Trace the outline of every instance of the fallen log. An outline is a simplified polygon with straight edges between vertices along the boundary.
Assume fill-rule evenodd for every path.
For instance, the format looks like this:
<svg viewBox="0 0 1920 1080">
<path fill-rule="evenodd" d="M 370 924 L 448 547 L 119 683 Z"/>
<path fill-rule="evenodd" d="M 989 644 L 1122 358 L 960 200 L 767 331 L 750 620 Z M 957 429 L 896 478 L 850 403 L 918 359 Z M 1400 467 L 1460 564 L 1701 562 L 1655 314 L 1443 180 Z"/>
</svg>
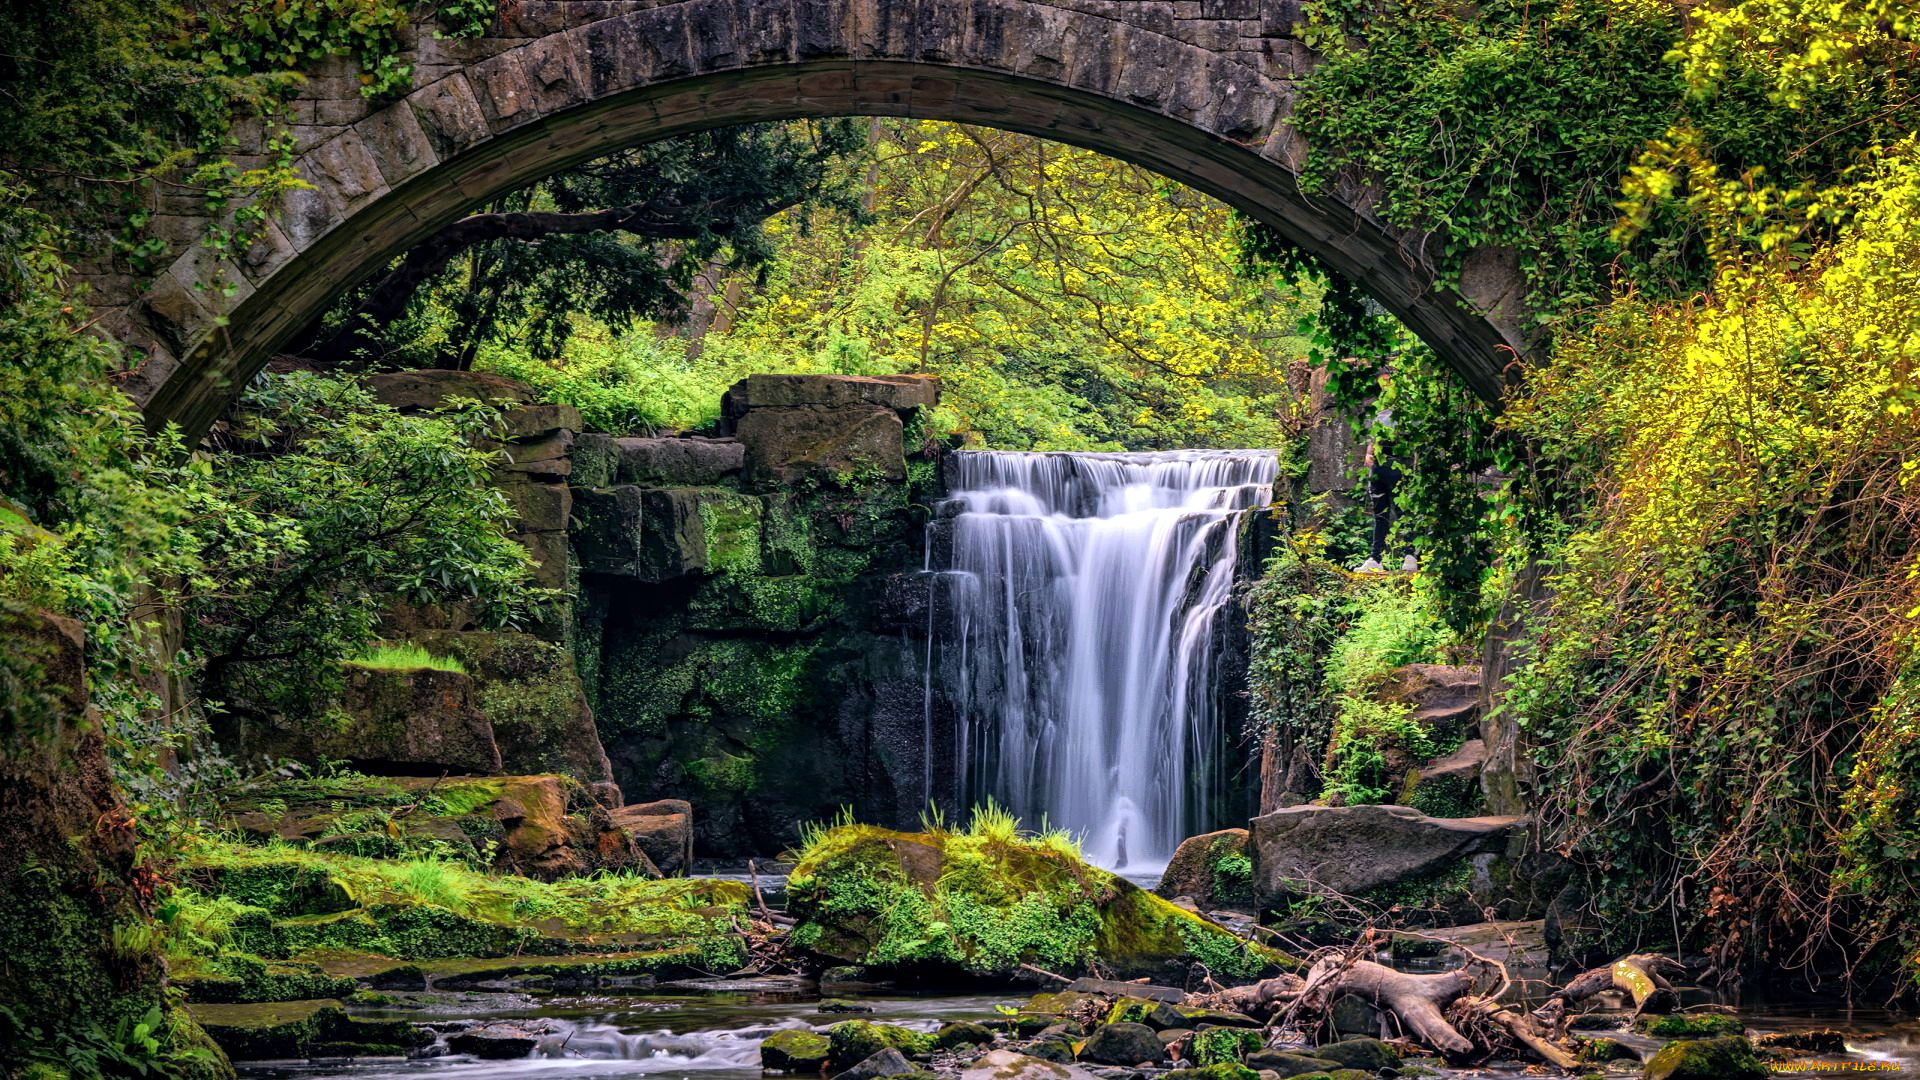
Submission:
<svg viewBox="0 0 1920 1080">
<path fill-rule="evenodd" d="M 1591 969 L 1572 980 L 1536 1012 L 1543 1014 L 1557 1001 L 1563 1006 L 1577 1004 L 1605 990 L 1616 989 L 1629 994 L 1637 1013 L 1667 1013 L 1678 1007 L 1679 997 L 1668 979 L 1686 975 L 1684 966 L 1670 958 L 1656 954 L 1635 954 L 1618 959 L 1610 965 Z"/>
<path fill-rule="evenodd" d="M 1189 996 L 1188 1003 L 1197 1007 L 1237 1012 L 1260 1019 L 1268 1019 L 1281 1007 L 1288 1005 L 1297 999 L 1305 988 L 1307 981 L 1296 975 L 1285 974 L 1249 985 Z"/>
<path fill-rule="evenodd" d="M 1341 996 L 1350 994 L 1384 1009 L 1397 1020 L 1402 1031 L 1426 1045 L 1448 1056 L 1462 1056 L 1473 1052 L 1475 1044 L 1449 1024 L 1443 1010 L 1471 990 L 1473 980 L 1464 973 L 1414 974 L 1399 972 L 1368 960 L 1350 960 L 1336 956 L 1320 960 L 1310 971 L 1299 1003 L 1325 1011 Z"/>
</svg>

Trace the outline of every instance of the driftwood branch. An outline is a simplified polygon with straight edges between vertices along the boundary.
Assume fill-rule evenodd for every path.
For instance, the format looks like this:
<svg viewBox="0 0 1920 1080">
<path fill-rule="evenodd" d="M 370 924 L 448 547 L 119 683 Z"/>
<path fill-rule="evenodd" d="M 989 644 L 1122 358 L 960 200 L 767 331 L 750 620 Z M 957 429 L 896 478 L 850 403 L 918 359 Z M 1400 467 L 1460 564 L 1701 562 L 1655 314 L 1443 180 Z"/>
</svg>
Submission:
<svg viewBox="0 0 1920 1080">
<path fill-rule="evenodd" d="M 1472 989 L 1472 979 L 1460 971 L 1425 975 L 1399 972 L 1371 961 L 1329 957 L 1316 964 L 1307 977 L 1304 1000 L 1315 1006 L 1327 1007 L 1341 996 L 1350 994 L 1372 1003 L 1390 1013 L 1406 1033 L 1449 1057 L 1470 1054 L 1475 1046 L 1446 1020 L 1444 1009 Z"/>
</svg>

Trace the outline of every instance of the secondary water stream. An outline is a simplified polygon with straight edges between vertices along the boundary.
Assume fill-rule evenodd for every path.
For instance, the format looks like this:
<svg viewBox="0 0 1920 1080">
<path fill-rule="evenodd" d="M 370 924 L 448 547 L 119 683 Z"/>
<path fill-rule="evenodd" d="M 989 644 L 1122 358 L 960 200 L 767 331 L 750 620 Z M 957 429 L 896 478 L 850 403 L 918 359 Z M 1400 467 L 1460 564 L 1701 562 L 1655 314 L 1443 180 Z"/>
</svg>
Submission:
<svg viewBox="0 0 1920 1080">
<path fill-rule="evenodd" d="M 945 611 L 936 611 L 929 676 L 958 715 L 958 768 L 974 801 L 991 795 L 1032 827 L 1044 822 L 1079 834 L 1090 859 L 1115 870 L 1163 865 L 1181 840 L 1214 824 L 1204 818 L 1225 757 L 1219 622 L 1238 572 L 1239 528 L 1246 514 L 1270 504 L 1277 459 L 1268 451 L 1174 451 L 1115 454 L 977 452 L 953 454 L 948 467 L 949 495 L 934 526 L 949 530 L 944 542 L 929 542 L 929 569 L 945 575 Z"/>
</svg>

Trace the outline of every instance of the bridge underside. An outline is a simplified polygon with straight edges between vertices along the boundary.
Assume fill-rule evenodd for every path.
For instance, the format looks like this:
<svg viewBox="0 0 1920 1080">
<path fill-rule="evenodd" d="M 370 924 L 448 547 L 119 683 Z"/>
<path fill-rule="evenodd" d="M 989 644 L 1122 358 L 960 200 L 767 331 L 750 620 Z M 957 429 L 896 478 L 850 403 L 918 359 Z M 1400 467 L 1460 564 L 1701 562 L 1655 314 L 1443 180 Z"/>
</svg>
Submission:
<svg viewBox="0 0 1920 1080">
<path fill-rule="evenodd" d="M 632 22 L 672 8 L 708 6 L 711 0 L 694 0 L 598 21 L 496 50 L 488 59 L 454 67 L 406 98 L 382 107 L 359 105 L 350 92 L 330 102 L 348 123 L 295 130 L 305 144 L 297 165 L 314 187 L 294 194 L 266 240 L 238 263 L 217 265 L 192 247 L 114 322 L 124 339 L 148 352 L 147 364 L 128 384 L 154 424 L 178 423 L 191 437 L 205 431 L 271 356 L 346 289 L 472 208 L 550 174 L 624 147 L 702 129 L 766 120 L 851 115 L 903 116 L 992 126 L 1071 143 L 1135 163 L 1214 196 L 1274 228 L 1377 297 L 1490 400 L 1498 397 L 1508 365 L 1526 353 L 1518 270 L 1503 252 L 1477 253 L 1454 291 L 1440 288 L 1421 239 L 1385 227 L 1370 212 L 1369 193 L 1356 185 L 1311 197 L 1300 190 L 1295 171 L 1306 151 L 1286 121 L 1292 90 L 1283 73 L 1256 71 L 1127 22 L 1013 0 L 908 4 L 930 21 L 939 7 L 990 8 L 1053 33 L 1060 40 L 1001 44 L 1021 71 L 989 67 L 977 21 L 934 61 L 921 37 L 898 58 L 829 55 L 804 60 L 802 41 L 733 50 L 738 67 L 652 78 L 635 54 L 659 59 Z M 851 16 L 840 52 L 883 51 Z M 1106 7 L 1138 12 L 1177 6 L 1145 1 Z M 732 6 L 761 7 L 767 0 L 731 0 Z M 228 297 L 211 280 L 237 285 Z M 1081 59 L 1097 45 L 1099 63 Z"/>
</svg>

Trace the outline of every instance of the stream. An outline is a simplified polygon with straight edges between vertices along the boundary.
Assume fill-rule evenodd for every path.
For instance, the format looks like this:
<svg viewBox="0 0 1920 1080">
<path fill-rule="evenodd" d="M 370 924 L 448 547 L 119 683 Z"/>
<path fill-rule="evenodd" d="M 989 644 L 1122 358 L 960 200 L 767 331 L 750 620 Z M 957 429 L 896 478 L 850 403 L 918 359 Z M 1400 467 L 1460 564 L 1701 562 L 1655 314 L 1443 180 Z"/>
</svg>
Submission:
<svg viewBox="0 0 1920 1080">
<path fill-rule="evenodd" d="M 761 1076 L 758 1047 L 761 1039 L 782 1028 L 827 1026 L 850 1017 L 818 1011 L 818 995 L 776 992 L 664 993 L 594 996 L 539 996 L 495 993 L 395 994 L 396 1007 L 360 1011 L 360 1015 L 423 1022 L 481 1019 L 537 1021 L 551 1032 L 548 1042 L 531 1058 L 485 1062 L 433 1048 L 440 1055 L 415 1060 L 383 1059 L 331 1064 L 240 1064 L 242 1077 L 317 1080 L 591 1080 L 644 1076 L 683 1077 L 704 1080 L 755 1080 Z M 1912 1075 L 1920 1068 L 1920 1021 L 1879 1008 L 1846 1007 L 1826 998 L 1749 1003 L 1740 1013 L 1754 1031 L 1764 1033 L 1838 1028 L 1848 1034 L 1847 1069 L 1782 1070 L 1779 1076 Z M 996 1005 L 1018 1003 L 1024 995 L 915 996 L 889 994 L 848 997 L 874 1010 L 857 1017 L 933 1030 L 943 1021 L 993 1018 Z M 1439 1071 L 1454 1078 L 1540 1075 L 1517 1065 Z M 1620 1063 L 1611 1075 L 1638 1076 L 1638 1063 Z M 1653 1047 L 1655 1040 L 1615 1035 L 1628 1045 Z"/>
</svg>

